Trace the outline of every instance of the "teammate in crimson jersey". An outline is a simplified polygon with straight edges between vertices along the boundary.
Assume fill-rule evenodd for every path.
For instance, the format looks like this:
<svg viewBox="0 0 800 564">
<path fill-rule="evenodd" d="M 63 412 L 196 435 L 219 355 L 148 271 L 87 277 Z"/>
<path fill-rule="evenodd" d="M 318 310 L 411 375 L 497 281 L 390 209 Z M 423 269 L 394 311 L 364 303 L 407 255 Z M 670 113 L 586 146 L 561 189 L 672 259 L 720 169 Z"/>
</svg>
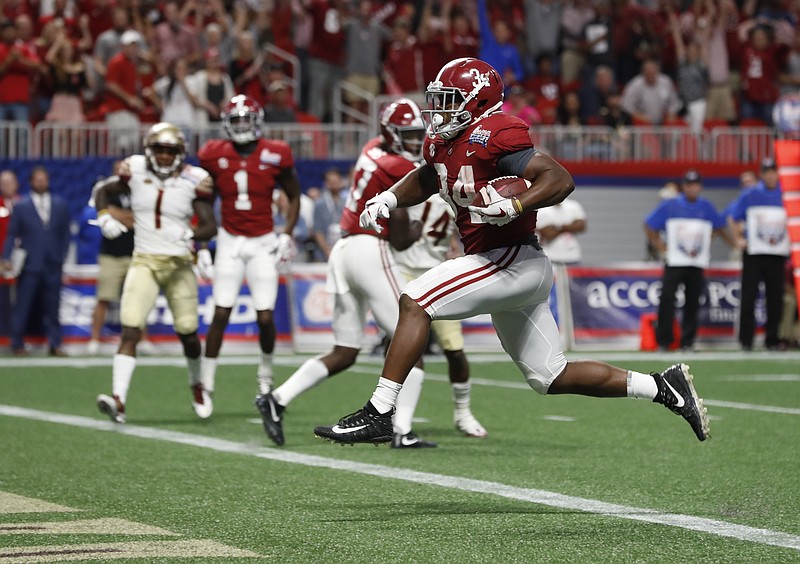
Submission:
<svg viewBox="0 0 800 564">
<path fill-rule="evenodd" d="M 279 278 L 277 264 L 290 261 L 293 253 L 292 233 L 299 214 L 300 188 L 290 147 L 283 141 L 262 138 L 263 112 L 258 103 L 242 94 L 233 97 L 222 112 L 223 126 L 228 139 L 208 140 L 198 152 L 200 163 L 210 174 L 221 202 L 221 226 L 218 233 L 215 262 L 212 268 L 209 251 L 202 251 L 198 258 L 201 273 L 213 278 L 214 316 L 206 337 L 206 347 L 203 365 L 203 383 L 209 394 L 214 392 L 217 361 L 225 331 L 245 275 L 256 311 L 261 353 L 257 374 L 259 394 L 267 393 L 271 388 L 273 371 L 272 362 L 275 340 L 273 313 L 277 295 Z M 273 232 L 273 192 L 278 184 L 290 200 L 285 229 L 281 234 Z"/>
<path fill-rule="evenodd" d="M 677 364 L 660 373 L 646 374 L 629 371 L 596 361 L 567 361 L 560 345 L 558 328 L 547 303 L 554 276 L 550 262 L 535 238 L 536 209 L 562 202 L 575 188 L 570 174 L 552 158 L 534 149 L 523 121 L 501 113 L 504 86 L 498 72 L 484 61 L 464 57 L 447 63 L 427 89 L 429 128 L 423 152 L 426 163 L 367 203 L 359 224 L 380 231 L 380 222 L 396 209 L 418 204 L 437 191 L 453 208 L 466 255 L 441 263 L 407 285 L 400 299 L 400 317 L 377 388 L 366 406 L 331 426 L 319 426 L 314 431 L 319 437 L 342 443 L 392 441 L 392 414 L 404 381 L 426 346 L 432 319 L 459 319 L 489 313 L 501 342 L 533 389 L 542 394 L 570 393 L 602 397 L 640 397 L 661 403 L 688 421 L 700 441 L 708 437 L 708 418 L 701 399 L 697 397 L 687 365 Z M 530 180 L 531 188 L 517 197 L 503 199 L 487 182 L 508 174 Z"/>
<path fill-rule="evenodd" d="M 332 248 L 328 263 L 327 289 L 335 296 L 333 327 L 335 345 L 332 351 L 323 356 L 308 360 L 282 385 L 257 401 L 267 435 L 278 445 L 284 444 L 282 421 L 284 409 L 297 396 L 328 378 L 354 365 L 363 343 L 367 309 L 371 310 L 378 325 L 389 337 L 393 334 L 398 318 L 398 300 L 405 281 L 394 259 L 391 248 L 404 249 L 419 237 L 419 224 L 415 231 L 410 229 L 406 212 L 382 221 L 380 232 L 361 228 L 358 219 L 367 202 L 393 185 L 417 167 L 425 129 L 419 108 L 412 100 L 401 99 L 392 103 L 383 111 L 381 119 L 381 136 L 366 143 L 355 165 L 350 191 L 340 223 L 342 236 Z M 412 432 L 411 421 L 421 390 L 424 375 L 419 356 L 410 367 L 406 386 L 398 398 L 398 410 L 394 419 L 393 446 L 399 448 L 433 447 L 437 445 L 420 439 Z"/>
</svg>

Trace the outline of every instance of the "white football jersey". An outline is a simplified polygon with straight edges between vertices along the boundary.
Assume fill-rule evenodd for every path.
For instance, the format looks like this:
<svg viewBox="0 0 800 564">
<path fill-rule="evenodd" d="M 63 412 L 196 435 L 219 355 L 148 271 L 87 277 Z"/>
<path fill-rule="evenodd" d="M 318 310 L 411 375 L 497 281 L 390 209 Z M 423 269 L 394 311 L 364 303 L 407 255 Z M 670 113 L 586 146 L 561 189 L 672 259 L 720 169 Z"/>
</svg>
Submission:
<svg viewBox="0 0 800 564">
<path fill-rule="evenodd" d="M 192 252 L 192 242 L 182 237 L 191 226 L 191 221 L 194 214 L 193 203 L 197 198 L 212 200 L 212 184 L 208 172 L 201 168 L 186 164 L 176 173 L 166 179 L 161 179 L 147 167 L 146 157 L 142 155 L 134 155 L 125 160 L 130 168 L 131 177 L 128 182 L 131 194 L 131 208 L 134 218 L 134 251 L 141 253 L 174 256 L 183 256 Z"/>
<path fill-rule="evenodd" d="M 456 231 L 456 227 L 452 209 L 438 194 L 434 194 L 426 201 L 415 206 L 407 208 L 410 222 L 417 221 L 422 223 L 422 233 L 419 239 L 407 249 L 402 251 L 394 251 L 396 261 L 404 272 L 416 275 L 438 265 L 446 260 L 451 238 Z"/>
</svg>

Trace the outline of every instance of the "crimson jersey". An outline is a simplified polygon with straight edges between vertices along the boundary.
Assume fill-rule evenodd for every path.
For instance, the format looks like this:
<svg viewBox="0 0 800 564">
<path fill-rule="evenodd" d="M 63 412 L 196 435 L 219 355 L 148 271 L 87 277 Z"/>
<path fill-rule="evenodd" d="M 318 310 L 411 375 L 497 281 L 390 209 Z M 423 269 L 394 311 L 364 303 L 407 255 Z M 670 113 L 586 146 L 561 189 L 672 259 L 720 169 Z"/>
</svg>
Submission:
<svg viewBox="0 0 800 564">
<path fill-rule="evenodd" d="M 397 154 L 388 152 L 382 147 L 382 141 L 379 136 L 366 143 L 354 167 L 352 183 L 340 222 L 341 229 L 349 234 L 367 234 L 383 238 L 389 238 L 388 220 L 377 221 L 384 228 L 380 234 L 370 230 L 362 229 L 359 224 L 359 217 L 364 208 L 367 201 L 391 187 L 418 165 Z"/>
<path fill-rule="evenodd" d="M 499 113 L 495 113 L 472 124 L 454 139 L 449 141 L 438 138 L 426 138 L 423 150 L 423 155 L 427 163 L 435 169 L 439 179 L 439 194 L 450 204 L 456 215 L 456 222 L 466 254 L 472 254 L 521 243 L 531 239 L 534 234 L 536 223 L 536 212 L 529 212 L 502 227 L 482 222 L 480 218 L 469 212 L 467 208 L 490 181 L 502 175 L 497 171 L 497 161 L 505 155 L 533 147 L 527 124 L 519 118 Z"/>
<path fill-rule="evenodd" d="M 222 227 L 231 234 L 252 237 L 263 235 L 273 230 L 272 202 L 277 177 L 285 170 L 293 168 L 294 162 L 292 151 L 288 144 L 282 141 L 262 139 L 258 140 L 255 150 L 246 157 L 240 155 L 232 141 L 219 139 L 208 140 L 198 152 L 198 157 L 202 168 L 208 171 L 215 182 L 216 190 L 221 200 Z"/>
</svg>

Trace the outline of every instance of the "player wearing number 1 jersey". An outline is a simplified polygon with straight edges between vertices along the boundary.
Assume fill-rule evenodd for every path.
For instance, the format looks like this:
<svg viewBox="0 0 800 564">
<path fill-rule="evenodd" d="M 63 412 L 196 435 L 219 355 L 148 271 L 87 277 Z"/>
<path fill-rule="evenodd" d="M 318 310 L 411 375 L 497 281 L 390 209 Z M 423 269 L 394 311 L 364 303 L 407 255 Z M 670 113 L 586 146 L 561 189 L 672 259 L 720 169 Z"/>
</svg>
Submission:
<svg viewBox="0 0 800 564">
<path fill-rule="evenodd" d="M 402 179 L 398 184 L 368 201 L 359 221 L 363 227 L 377 228 L 394 210 L 420 203 L 437 191 L 452 206 L 466 255 L 445 262 L 408 284 L 400 299 L 400 318 L 376 389 L 367 405 L 333 425 L 316 427 L 316 436 L 341 443 L 392 441 L 391 417 L 404 380 L 426 345 L 432 319 L 459 319 L 489 313 L 502 345 L 535 391 L 544 394 L 578 394 L 601 397 L 640 397 L 661 403 L 687 420 L 700 441 L 708 437 L 708 416 L 696 393 L 686 365 L 678 364 L 660 373 L 642 374 L 595 361 L 567 361 L 560 346 L 558 329 L 547 302 L 554 276 L 551 265 L 535 238 L 536 209 L 562 202 L 574 189 L 573 178 L 557 161 L 533 148 L 526 125 L 518 118 L 501 114 L 504 87 L 498 72 L 484 61 L 464 57 L 447 63 L 427 88 L 429 128 L 423 152 L 426 163 Z M 532 187 L 515 197 L 503 198 L 488 183 L 494 178 L 511 175 L 527 179 Z"/>
<path fill-rule="evenodd" d="M 174 125 L 163 122 L 151 126 L 144 140 L 144 155 L 134 155 L 126 159 L 120 169 L 120 181 L 104 184 L 95 195 L 99 224 L 104 236 L 112 240 L 134 227 L 134 252 L 124 283 L 120 304 L 121 341 L 112 366 L 112 395 L 101 394 L 96 398 L 99 409 L 117 423 L 124 423 L 126 419 L 125 407 L 128 391 L 136 365 L 136 351 L 147 317 L 161 290 L 164 294 L 174 319 L 174 329 L 181 342 L 189 370 L 189 382 L 193 396 L 193 408 L 198 416 L 207 417 L 209 399 L 201 384 L 201 345 L 198 335 L 198 295 L 197 280 L 192 267 L 194 242 L 206 242 L 216 234 L 216 227 L 212 205 L 212 183 L 207 171 L 185 163 L 186 150 L 183 132 Z M 130 194 L 130 212 L 111 205 L 114 197 L 123 193 Z M 197 225 L 192 227 L 192 216 L 197 218 Z"/>
<path fill-rule="evenodd" d="M 410 232 L 407 215 L 403 212 L 381 223 L 379 232 L 363 229 L 358 222 L 366 202 L 390 187 L 417 167 L 424 133 L 424 125 L 419 108 L 412 100 L 401 99 L 392 103 L 381 114 L 381 136 L 370 140 L 363 148 L 354 168 L 351 188 L 340 223 L 341 237 L 333 246 L 328 262 L 327 288 L 335 296 L 333 327 L 335 345 L 332 351 L 323 356 L 308 360 L 283 384 L 257 401 L 267 435 L 278 445 L 284 444 L 282 421 L 284 409 L 296 396 L 353 365 L 363 344 L 367 309 L 371 310 L 379 327 L 391 337 L 398 319 L 398 298 L 405 282 L 395 262 L 390 246 L 401 249 L 409 246 L 418 236 L 419 232 Z M 419 355 L 409 368 L 409 377 L 398 401 L 398 412 L 394 419 L 393 446 L 400 448 L 416 448 L 437 446 L 419 438 L 412 432 L 411 421 L 422 387 L 423 371 L 417 363 Z"/>
<path fill-rule="evenodd" d="M 256 101 L 238 94 L 226 106 L 221 115 L 227 139 L 208 140 L 198 152 L 200 163 L 214 178 L 215 190 L 221 201 L 221 226 L 218 234 L 213 274 L 214 315 L 206 337 L 206 349 L 203 364 L 203 384 L 210 394 L 214 392 L 217 360 L 231 313 L 245 277 L 256 309 L 259 332 L 260 359 L 257 371 L 258 393 L 265 394 L 271 389 L 273 373 L 272 360 L 275 343 L 275 327 L 273 317 L 279 282 L 278 265 L 290 261 L 293 253 L 292 233 L 299 214 L 300 189 L 291 149 L 286 142 L 262 138 L 263 111 Z M 282 233 L 274 233 L 272 212 L 273 192 L 278 185 L 286 193 L 289 203 L 285 227 Z M 206 250 L 206 267 L 211 265 Z"/>
</svg>

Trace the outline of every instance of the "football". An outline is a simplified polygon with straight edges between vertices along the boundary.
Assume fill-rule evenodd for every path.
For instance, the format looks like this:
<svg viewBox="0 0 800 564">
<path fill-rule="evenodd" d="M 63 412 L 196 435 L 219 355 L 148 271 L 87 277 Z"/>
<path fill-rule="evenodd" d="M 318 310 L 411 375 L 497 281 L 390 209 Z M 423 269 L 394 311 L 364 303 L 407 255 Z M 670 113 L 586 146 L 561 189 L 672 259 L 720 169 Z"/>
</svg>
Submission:
<svg viewBox="0 0 800 564">
<path fill-rule="evenodd" d="M 530 189 L 531 183 L 526 179 L 515 176 L 502 176 L 492 180 L 486 185 L 493 187 L 500 197 L 508 199 L 521 194 Z M 473 203 L 474 206 L 484 207 L 496 202 L 490 200 L 489 194 L 483 189 L 477 193 Z"/>
</svg>

